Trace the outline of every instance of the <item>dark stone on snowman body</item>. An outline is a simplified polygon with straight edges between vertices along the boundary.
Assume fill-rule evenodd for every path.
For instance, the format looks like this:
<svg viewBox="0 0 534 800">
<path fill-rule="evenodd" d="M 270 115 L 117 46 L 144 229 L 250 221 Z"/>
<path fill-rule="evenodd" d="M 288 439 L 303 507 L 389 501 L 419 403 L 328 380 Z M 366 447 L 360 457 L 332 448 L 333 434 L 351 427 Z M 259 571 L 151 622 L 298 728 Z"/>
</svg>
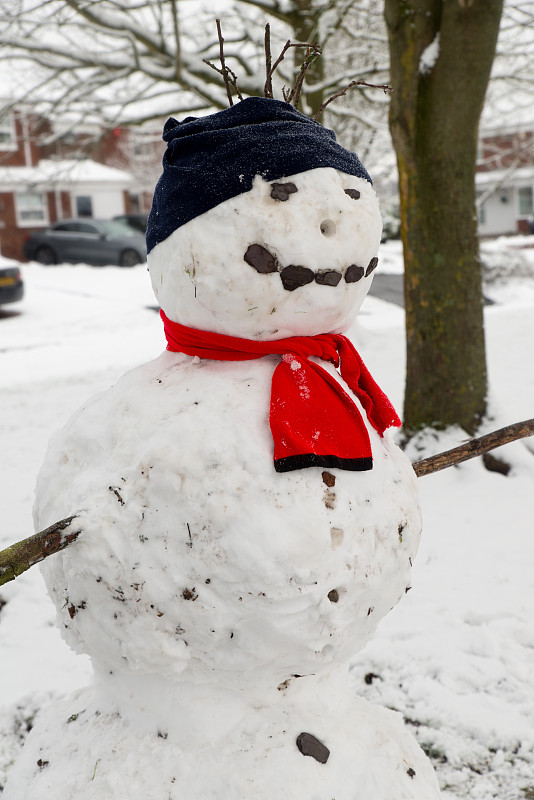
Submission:
<svg viewBox="0 0 534 800">
<path fill-rule="evenodd" d="M 364 275 L 364 268 L 353 264 L 348 267 L 345 273 L 345 282 L 350 283 L 358 282 Z"/>
<path fill-rule="evenodd" d="M 321 285 L 336 286 L 340 281 L 342 277 L 341 273 L 335 270 L 319 270 L 315 275 L 315 282 Z"/>
<path fill-rule="evenodd" d="M 291 291 L 308 284 L 314 281 L 315 275 L 311 269 L 298 265 L 290 265 L 281 270 L 280 275 L 284 289 Z"/>
<path fill-rule="evenodd" d="M 372 685 L 372 684 L 375 679 L 379 679 L 382 680 L 381 676 L 375 673 L 371 672 L 369 672 L 364 676 L 364 680 L 367 685 Z"/>
<path fill-rule="evenodd" d="M 298 191 L 298 190 L 295 184 L 291 182 L 283 183 L 276 183 L 271 184 L 271 198 L 281 201 L 287 201 L 290 195 Z"/>
<path fill-rule="evenodd" d="M 299 750 L 303 755 L 312 757 L 317 761 L 324 764 L 328 760 L 330 753 L 328 748 L 312 734 L 305 732 L 301 732 L 297 738 L 296 743 Z"/>
<path fill-rule="evenodd" d="M 322 479 L 325 484 L 329 487 L 333 487 L 335 484 L 336 480 L 335 476 L 330 473 L 326 471 L 322 471 Z"/>
</svg>

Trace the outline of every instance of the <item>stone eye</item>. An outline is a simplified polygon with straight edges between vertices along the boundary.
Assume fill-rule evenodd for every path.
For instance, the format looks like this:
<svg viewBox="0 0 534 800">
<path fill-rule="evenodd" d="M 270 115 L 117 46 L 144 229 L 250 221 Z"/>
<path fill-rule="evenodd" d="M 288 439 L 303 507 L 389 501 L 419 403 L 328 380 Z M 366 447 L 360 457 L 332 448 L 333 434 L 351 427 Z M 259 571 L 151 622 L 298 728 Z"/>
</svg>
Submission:
<svg viewBox="0 0 534 800">
<path fill-rule="evenodd" d="M 260 274 L 265 274 L 275 272 L 278 270 L 276 259 L 266 248 L 258 244 L 251 244 L 244 255 L 244 260 Z"/>
<path fill-rule="evenodd" d="M 344 191 L 347 195 L 356 200 L 360 198 L 360 193 L 358 190 L 352 189 L 345 189 Z"/>
<path fill-rule="evenodd" d="M 276 183 L 271 184 L 271 197 L 276 200 L 281 201 L 287 201 L 290 195 L 297 192 L 298 190 L 295 184 L 290 182 L 286 183 L 278 183 L 274 182 Z"/>
</svg>

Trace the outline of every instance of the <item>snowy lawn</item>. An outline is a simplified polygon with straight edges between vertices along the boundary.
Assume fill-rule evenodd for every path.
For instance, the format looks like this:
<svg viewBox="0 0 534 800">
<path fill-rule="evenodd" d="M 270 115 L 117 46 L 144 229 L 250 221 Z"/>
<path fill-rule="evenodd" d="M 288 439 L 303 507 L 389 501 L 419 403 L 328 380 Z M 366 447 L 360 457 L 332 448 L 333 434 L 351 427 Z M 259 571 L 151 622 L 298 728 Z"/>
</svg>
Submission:
<svg viewBox="0 0 534 800">
<path fill-rule="evenodd" d="M 485 470 L 480 459 L 419 479 L 425 526 L 411 588 L 404 601 L 383 621 L 375 638 L 353 661 L 354 690 L 376 703 L 399 710 L 434 763 L 445 798 L 534 800 L 534 441 L 527 440 L 504 447 L 499 454 L 513 466 L 508 478 Z M 156 356 L 163 348 L 164 339 L 145 267 L 131 269 L 28 265 L 23 269 L 27 295 L 22 303 L 0 308 L 1 461 L 0 466 L 1 548 L 32 533 L 31 509 L 34 483 L 49 437 L 89 396 L 106 389 L 127 369 Z M 55 628 L 54 611 L 37 568 L 0 589 L 0 789 L 36 712 L 46 696 L 67 692 L 90 681 L 90 662 L 69 652 Z M 534 249 L 510 250 L 522 240 L 485 246 L 493 277 L 485 293 L 494 302 L 485 309 L 492 420 L 488 430 L 534 416 Z M 402 308 L 369 296 L 351 335 L 378 383 L 383 386 L 398 409 L 402 409 L 404 357 Z M 438 437 L 428 434 L 409 453 L 414 460 L 455 445 L 465 437 L 454 429 Z M 401 273 L 400 245 L 391 241 L 382 247 L 382 272 Z M 499 265 L 514 263 L 513 277 L 498 278 Z"/>
</svg>

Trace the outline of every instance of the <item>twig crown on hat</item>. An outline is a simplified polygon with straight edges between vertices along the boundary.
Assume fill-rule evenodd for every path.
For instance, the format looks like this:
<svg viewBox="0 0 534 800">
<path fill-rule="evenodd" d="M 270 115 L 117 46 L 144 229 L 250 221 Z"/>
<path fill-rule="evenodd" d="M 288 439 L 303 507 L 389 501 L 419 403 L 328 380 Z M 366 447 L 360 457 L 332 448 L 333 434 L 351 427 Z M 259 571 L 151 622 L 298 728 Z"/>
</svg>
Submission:
<svg viewBox="0 0 534 800">
<path fill-rule="evenodd" d="M 230 198 L 251 190 L 255 177 L 259 175 L 266 181 L 274 181 L 316 168 L 330 167 L 371 182 L 370 177 L 356 155 L 337 144 L 335 133 L 323 127 L 316 119 L 329 102 L 342 95 L 353 85 L 371 85 L 357 80 L 324 102 L 314 120 L 298 111 L 304 74 L 314 59 L 322 54 L 317 44 L 287 42 L 278 58 L 272 63 L 270 48 L 270 27 L 266 25 L 265 34 L 266 74 L 265 97 L 250 97 L 243 100 L 237 85 L 237 77 L 225 63 L 221 25 L 217 19 L 221 69 L 207 61 L 224 79 L 230 107 L 202 118 L 188 117 L 181 122 L 171 117 L 165 124 L 163 138 L 168 144 L 163 160 L 163 172 L 156 187 L 146 235 L 148 252 L 171 235 L 177 228 Z M 272 75 L 290 47 L 307 47 L 307 52 L 292 88 L 283 90 L 284 102 L 273 98 Z M 233 86 L 240 101 L 234 105 L 231 92 Z M 384 91 L 391 89 L 387 86 L 380 86 Z"/>
</svg>

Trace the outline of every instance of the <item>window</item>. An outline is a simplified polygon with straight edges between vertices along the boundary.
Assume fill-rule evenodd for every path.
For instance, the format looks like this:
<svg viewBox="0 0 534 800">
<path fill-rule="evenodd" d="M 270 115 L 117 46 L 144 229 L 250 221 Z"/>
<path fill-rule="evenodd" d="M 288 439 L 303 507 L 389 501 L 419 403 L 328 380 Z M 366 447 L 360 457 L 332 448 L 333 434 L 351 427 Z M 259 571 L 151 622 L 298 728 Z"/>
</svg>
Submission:
<svg viewBox="0 0 534 800">
<path fill-rule="evenodd" d="M 161 157 L 160 152 L 160 139 L 159 134 L 155 135 L 150 133 L 135 132 L 131 132 L 132 139 L 131 150 L 134 160 L 148 162 L 154 161 L 159 162 Z"/>
<path fill-rule="evenodd" d="M 56 231 L 70 233 L 77 233 L 79 229 L 78 223 L 60 223 L 53 226 L 53 230 Z"/>
<path fill-rule="evenodd" d="M 528 187 L 523 187 L 519 188 L 519 215 L 524 216 L 532 215 L 534 209 L 533 202 L 533 190 L 532 185 Z"/>
<path fill-rule="evenodd" d="M 95 235 L 100 235 L 100 231 L 93 225 L 86 223 L 78 223 L 78 231 L 81 233 Z"/>
<path fill-rule="evenodd" d="M 478 192 L 476 198 L 476 204 L 478 220 L 479 225 L 483 225 L 486 224 L 487 219 L 485 202 L 481 202 L 482 193 Z"/>
<path fill-rule="evenodd" d="M 13 113 L 8 111 L 0 114 L 0 150 L 16 150 L 17 146 L 15 133 Z"/>
<path fill-rule="evenodd" d="M 16 192 L 15 199 L 17 223 L 21 227 L 27 227 L 43 225 L 48 223 L 48 218 L 47 199 L 45 193 L 31 192 Z"/>
<path fill-rule="evenodd" d="M 91 196 L 76 196 L 76 210 L 77 216 L 82 217 L 93 217 L 92 200 Z"/>
<path fill-rule="evenodd" d="M 140 213 L 141 209 L 141 199 L 139 194 L 135 193 L 129 193 L 130 208 L 130 212 L 135 214 L 136 213 Z"/>
<path fill-rule="evenodd" d="M 73 234 L 77 236 L 81 233 L 83 234 L 100 235 L 100 231 L 96 226 L 89 223 L 75 221 L 73 222 L 65 222 L 57 223 L 52 226 L 55 232 Z"/>
</svg>

